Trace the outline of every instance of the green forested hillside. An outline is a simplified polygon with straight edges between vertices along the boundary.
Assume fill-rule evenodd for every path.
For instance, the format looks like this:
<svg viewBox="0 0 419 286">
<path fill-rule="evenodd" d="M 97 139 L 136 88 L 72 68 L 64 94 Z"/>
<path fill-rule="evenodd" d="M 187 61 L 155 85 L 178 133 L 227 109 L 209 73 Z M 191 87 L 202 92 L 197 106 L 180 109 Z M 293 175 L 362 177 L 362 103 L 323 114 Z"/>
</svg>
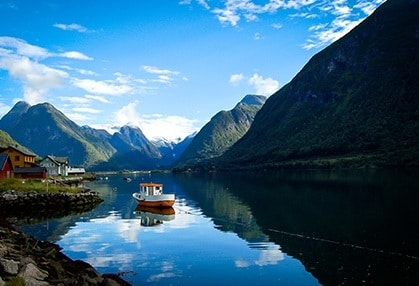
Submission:
<svg viewBox="0 0 419 286">
<path fill-rule="evenodd" d="M 348 34 L 313 57 L 295 77 L 292 81 L 269 98 L 257 115 L 249 131 L 214 164 L 224 168 L 311 167 L 329 167 L 401 165 L 417 165 L 419 161 L 419 23 L 419 1 L 401 0 L 388 0 L 363 22 Z"/>
<path fill-rule="evenodd" d="M 266 99 L 264 96 L 248 95 L 231 110 L 218 112 L 197 134 L 181 156 L 177 163 L 177 168 L 182 168 L 194 165 L 195 164 L 205 162 L 209 159 L 217 157 L 221 155 L 236 142 L 247 132 L 251 125 L 257 112 L 260 110 Z"/>
<path fill-rule="evenodd" d="M 13 146 L 20 148 L 18 149 L 36 155 L 33 151 L 28 148 L 24 146 L 23 146 L 16 141 L 6 132 L 2 130 L 0 130 L 0 147 L 4 147 Z"/>
<path fill-rule="evenodd" d="M 16 141 L 11 138 L 9 134 L 1 130 L 0 131 L 0 147 L 6 147 L 10 145 L 14 146 L 18 144 Z"/>
<path fill-rule="evenodd" d="M 70 162 L 73 166 L 82 165 L 89 167 L 101 161 L 107 161 L 116 150 L 107 142 L 101 140 L 85 130 L 66 117 L 64 114 L 48 103 L 39 104 L 31 106 L 23 102 L 19 102 L 13 107 L 11 111 L 0 120 L 0 128 L 10 134 L 13 138 L 29 148 L 42 157 L 52 154 L 69 157 Z"/>
</svg>

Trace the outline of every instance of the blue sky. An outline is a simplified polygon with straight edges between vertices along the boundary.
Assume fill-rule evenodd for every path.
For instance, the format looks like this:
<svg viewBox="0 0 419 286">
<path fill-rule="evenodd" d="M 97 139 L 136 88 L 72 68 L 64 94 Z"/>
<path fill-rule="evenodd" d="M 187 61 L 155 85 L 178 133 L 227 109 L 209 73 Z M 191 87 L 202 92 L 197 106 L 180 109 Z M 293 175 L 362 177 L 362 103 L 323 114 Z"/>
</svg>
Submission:
<svg viewBox="0 0 419 286">
<path fill-rule="evenodd" d="M 0 0 L 0 116 L 6 114 L 17 101 L 23 100 L 32 105 L 48 101 L 79 125 L 87 125 L 97 128 L 106 128 L 128 124 L 139 126 L 148 138 L 163 137 L 170 139 L 182 138 L 201 128 L 219 111 L 232 109 L 246 94 L 258 94 L 269 96 L 289 82 L 313 55 L 345 34 L 374 11 L 384 0 L 151 0 L 108 1 L 52 0 L 48 1 Z"/>
</svg>

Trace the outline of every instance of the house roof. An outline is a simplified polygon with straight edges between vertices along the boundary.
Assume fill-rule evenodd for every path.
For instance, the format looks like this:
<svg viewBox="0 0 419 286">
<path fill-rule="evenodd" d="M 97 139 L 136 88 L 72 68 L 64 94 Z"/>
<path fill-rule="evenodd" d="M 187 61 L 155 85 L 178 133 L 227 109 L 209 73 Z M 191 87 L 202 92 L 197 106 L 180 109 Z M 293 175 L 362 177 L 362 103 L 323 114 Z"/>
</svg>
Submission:
<svg viewBox="0 0 419 286">
<path fill-rule="evenodd" d="M 0 153 L 0 170 L 3 170 L 9 158 L 8 154 L 6 154 Z"/>
<path fill-rule="evenodd" d="M 47 155 L 47 158 L 49 158 L 53 161 L 58 164 L 64 164 L 68 163 L 68 157 L 58 157 L 51 155 Z"/>
<path fill-rule="evenodd" d="M 47 171 L 45 167 L 17 167 L 14 169 L 14 173 L 16 174 L 20 174 L 37 173 L 42 173 Z"/>
<path fill-rule="evenodd" d="M 2 152 L 9 149 L 13 149 L 27 156 L 37 157 L 36 156 L 36 155 L 27 151 L 21 149 L 16 146 L 9 145 L 8 147 L 3 147 L 1 148 L 1 152 Z"/>
</svg>

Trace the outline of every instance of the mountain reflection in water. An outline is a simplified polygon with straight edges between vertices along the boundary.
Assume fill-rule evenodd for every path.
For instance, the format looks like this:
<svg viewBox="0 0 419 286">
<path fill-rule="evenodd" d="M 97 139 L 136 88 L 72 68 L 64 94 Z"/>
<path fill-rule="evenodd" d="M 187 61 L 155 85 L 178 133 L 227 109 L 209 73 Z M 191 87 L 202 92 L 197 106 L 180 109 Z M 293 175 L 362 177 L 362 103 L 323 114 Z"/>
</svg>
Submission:
<svg viewBox="0 0 419 286">
<path fill-rule="evenodd" d="M 290 285 L 343 285 L 375 284 L 414 285 L 419 281 L 419 252 L 416 243 L 419 228 L 416 222 L 418 215 L 418 173 L 414 171 L 359 170 L 355 171 L 328 171 L 222 174 L 157 174 L 132 176 L 132 182 L 123 183 L 120 175 L 109 176 L 109 181 L 89 184 L 90 188 L 99 192 L 105 201 L 91 212 L 33 225 L 23 226 L 24 230 L 44 239 L 56 240 L 70 258 L 86 260 L 103 273 L 125 273 L 124 278 L 136 285 L 158 284 L 203 285 L 240 283 L 247 285 L 273 284 Z M 176 194 L 176 203 L 170 213 L 158 213 L 138 208 L 131 195 L 142 181 L 162 182 L 167 190 Z"/>
</svg>

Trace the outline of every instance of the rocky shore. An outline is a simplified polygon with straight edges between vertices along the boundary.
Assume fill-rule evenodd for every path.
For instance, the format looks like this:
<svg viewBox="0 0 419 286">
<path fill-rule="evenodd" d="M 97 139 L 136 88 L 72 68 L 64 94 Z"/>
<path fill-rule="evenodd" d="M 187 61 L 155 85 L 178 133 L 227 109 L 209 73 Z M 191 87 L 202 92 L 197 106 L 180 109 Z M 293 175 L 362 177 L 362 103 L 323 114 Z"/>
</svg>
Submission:
<svg viewBox="0 0 419 286">
<path fill-rule="evenodd" d="M 7 191 L 0 194 L 0 286 L 15 285 L 58 285 L 62 286 L 79 285 L 131 285 L 115 274 L 106 274 L 102 275 L 90 265 L 80 260 L 72 260 L 61 252 L 61 248 L 53 243 L 38 240 L 15 229 L 11 223 L 33 216 L 38 216 L 38 220 L 42 218 L 60 217 L 71 213 L 87 211 L 93 208 L 103 200 L 96 193 L 90 192 L 78 194 L 64 193 L 48 193 Z"/>
<path fill-rule="evenodd" d="M 93 208 L 104 200 L 95 192 L 76 193 L 58 192 L 60 193 L 42 192 L 23 192 L 11 190 L 9 191 L 0 193 L 0 217 L 10 217 L 14 216 L 19 217 L 27 216 L 38 217 L 42 216 L 51 217 L 58 217 L 67 215 L 73 212 L 81 212 L 93 209 Z"/>
</svg>

